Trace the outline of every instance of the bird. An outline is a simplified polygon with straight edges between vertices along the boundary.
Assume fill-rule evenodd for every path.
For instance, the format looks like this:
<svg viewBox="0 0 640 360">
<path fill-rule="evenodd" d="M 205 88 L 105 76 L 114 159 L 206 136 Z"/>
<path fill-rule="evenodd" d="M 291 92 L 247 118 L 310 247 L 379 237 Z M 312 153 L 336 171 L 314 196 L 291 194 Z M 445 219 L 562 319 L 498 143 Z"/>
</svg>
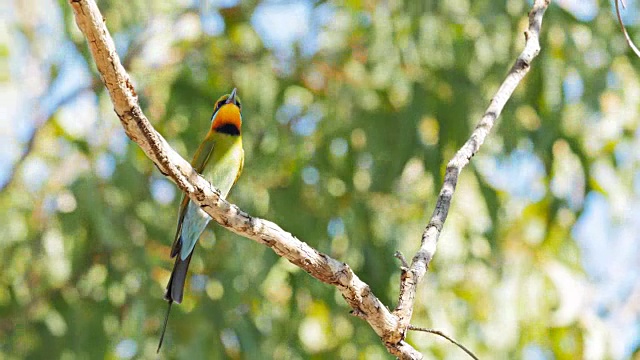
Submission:
<svg viewBox="0 0 640 360">
<path fill-rule="evenodd" d="M 241 132 L 242 119 L 241 112 L 242 106 L 235 87 L 232 92 L 219 98 L 214 105 L 210 128 L 205 138 L 198 148 L 191 162 L 192 167 L 220 191 L 221 198 L 226 198 L 231 189 L 238 179 L 243 169 L 244 163 L 244 153 Z M 163 341 L 172 304 L 182 302 L 186 277 L 188 269 L 196 243 L 211 219 L 197 204 L 190 200 L 188 196 L 184 195 L 179 208 L 177 228 L 170 254 L 171 258 L 176 258 L 172 272 L 165 291 L 164 298 L 168 302 L 168 306 L 157 351 L 159 352 Z"/>
</svg>

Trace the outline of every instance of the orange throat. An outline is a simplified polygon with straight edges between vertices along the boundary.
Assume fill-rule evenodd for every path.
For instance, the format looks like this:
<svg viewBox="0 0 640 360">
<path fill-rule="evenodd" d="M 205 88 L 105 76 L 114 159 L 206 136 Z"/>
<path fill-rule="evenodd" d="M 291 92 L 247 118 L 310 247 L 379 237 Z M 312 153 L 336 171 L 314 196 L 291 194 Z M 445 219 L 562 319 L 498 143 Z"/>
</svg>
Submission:
<svg viewBox="0 0 640 360">
<path fill-rule="evenodd" d="M 242 120 L 239 107 L 234 104 L 226 104 L 222 105 L 216 113 L 212 125 L 211 124 L 212 130 L 225 133 L 228 133 L 230 129 L 235 128 L 237 133 L 239 134 L 242 124 Z"/>
</svg>

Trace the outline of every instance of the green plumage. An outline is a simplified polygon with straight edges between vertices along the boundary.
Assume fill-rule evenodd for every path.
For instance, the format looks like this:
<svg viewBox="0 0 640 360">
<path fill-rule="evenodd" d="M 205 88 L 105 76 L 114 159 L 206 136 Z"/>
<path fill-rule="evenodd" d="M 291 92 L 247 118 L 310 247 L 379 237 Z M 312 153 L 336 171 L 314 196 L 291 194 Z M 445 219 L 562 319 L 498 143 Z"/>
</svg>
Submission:
<svg viewBox="0 0 640 360">
<path fill-rule="evenodd" d="M 220 190 L 222 199 L 226 197 L 242 171 L 244 160 L 244 154 L 240 129 L 242 121 L 240 112 L 241 106 L 235 90 L 229 95 L 222 96 L 216 103 L 209 132 L 198 148 L 191 163 L 193 168 Z M 181 303 L 183 296 L 187 272 L 196 243 L 211 219 L 200 207 L 184 195 L 179 210 L 177 229 L 171 251 L 171 257 L 176 257 L 174 267 L 164 295 L 169 304 L 159 345 L 158 352 L 161 347 L 172 302 Z"/>
</svg>

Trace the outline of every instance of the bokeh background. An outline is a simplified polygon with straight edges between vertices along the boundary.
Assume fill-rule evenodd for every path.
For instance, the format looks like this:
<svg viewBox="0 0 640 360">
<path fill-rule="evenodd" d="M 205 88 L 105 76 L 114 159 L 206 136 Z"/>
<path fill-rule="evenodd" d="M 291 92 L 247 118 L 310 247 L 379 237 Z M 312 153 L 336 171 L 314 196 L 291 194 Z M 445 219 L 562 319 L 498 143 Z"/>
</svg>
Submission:
<svg viewBox="0 0 640 360">
<path fill-rule="evenodd" d="M 245 170 L 229 199 L 253 215 L 270 219 L 321 251 L 348 263 L 389 308 L 396 305 L 400 264 L 392 255 L 397 249 L 412 257 L 432 210 L 446 163 L 467 137 L 522 47 L 530 2 L 518 0 L 372 1 L 102 0 L 98 3 L 150 121 L 178 152 L 190 159 L 207 130 L 214 100 L 236 86 L 243 101 Z M 419 290 L 413 324 L 441 329 L 487 359 L 638 359 L 640 350 L 640 95 L 639 60 L 628 50 L 608 0 L 554 0 L 543 21 L 542 51 L 479 154 L 463 172 L 435 259 Z M 0 4 L 0 106 L 0 359 L 111 359 L 154 358 L 166 304 L 161 297 L 172 266 L 169 256 L 180 193 L 125 136 L 66 1 L 16 0 Z M 391 357 L 366 323 L 352 316 L 338 292 L 277 257 L 271 250 L 211 224 L 196 249 L 184 303 L 174 307 L 162 353 L 165 358 L 384 359 Z M 425 333 L 411 333 L 407 339 L 430 359 L 466 359 L 466 355 L 444 340 Z M 633 36 L 637 31 L 639 1 L 627 0 L 625 19 Z"/>
</svg>

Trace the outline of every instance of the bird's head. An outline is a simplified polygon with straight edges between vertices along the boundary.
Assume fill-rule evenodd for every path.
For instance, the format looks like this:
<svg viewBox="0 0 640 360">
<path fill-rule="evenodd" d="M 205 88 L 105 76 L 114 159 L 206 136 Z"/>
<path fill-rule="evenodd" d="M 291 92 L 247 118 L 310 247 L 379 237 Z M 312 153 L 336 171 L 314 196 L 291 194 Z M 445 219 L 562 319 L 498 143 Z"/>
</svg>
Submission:
<svg viewBox="0 0 640 360">
<path fill-rule="evenodd" d="M 239 98 L 237 95 L 237 89 L 234 88 L 231 94 L 224 95 L 217 100 L 215 104 L 213 114 L 211 120 L 211 129 L 214 131 L 231 135 L 240 135 L 240 131 L 242 123 L 241 110 L 241 103 Z"/>
</svg>

